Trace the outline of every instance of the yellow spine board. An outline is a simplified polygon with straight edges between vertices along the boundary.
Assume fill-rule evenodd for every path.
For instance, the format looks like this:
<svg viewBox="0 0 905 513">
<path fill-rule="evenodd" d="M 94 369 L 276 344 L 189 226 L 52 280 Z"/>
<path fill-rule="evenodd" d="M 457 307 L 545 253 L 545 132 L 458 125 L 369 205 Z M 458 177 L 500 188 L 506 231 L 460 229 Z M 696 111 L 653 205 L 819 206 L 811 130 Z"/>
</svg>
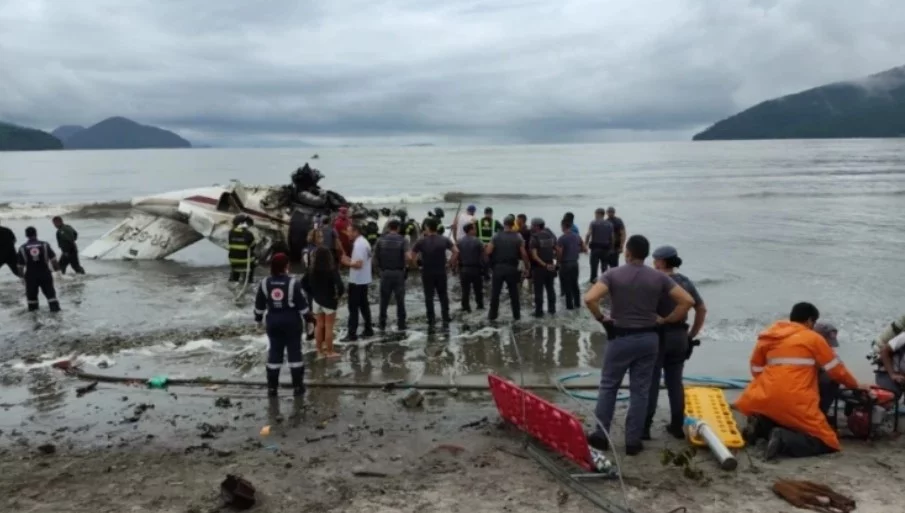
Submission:
<svg viewBox="0 0 905 513">
<path fill-rule="evenodd" d="M 718 436 L 726 447 L 730 449 L 740 449 L 744 447 L 745 443 L 738 428 L 728 403 L 721 389 L 712 387 L 685 387 L 685 415 L 705 422 Z M 695 446 L 706 446 L 706 442 L 699 436 L 689 437 L 689 442 Z"/>
</svg>

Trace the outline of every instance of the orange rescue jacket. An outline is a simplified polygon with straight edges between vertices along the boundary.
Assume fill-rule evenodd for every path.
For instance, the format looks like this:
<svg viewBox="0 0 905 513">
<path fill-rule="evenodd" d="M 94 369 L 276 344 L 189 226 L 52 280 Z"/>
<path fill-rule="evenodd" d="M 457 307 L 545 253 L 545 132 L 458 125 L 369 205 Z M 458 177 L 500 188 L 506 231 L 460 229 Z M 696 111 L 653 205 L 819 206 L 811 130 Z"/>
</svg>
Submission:
<svg viewBox="0 0 905 513">
<path fill-rule="evenodd" d="M 736 409 L 746 415 L 759 414 L 769 418 L 783 427 L 816 437 L 835 450 L 840 450 L 840 445 L 836 434 L 819 407 L 818 366 L 823 368 L 833 380 L 849 388 L 858 387 L 857 381 L 837 357 L 824 338 L 803 324 L 786 321 L 778 321 L 760 334 L 750 361 L 753 379 L 735 404 Z"/>
</svg>

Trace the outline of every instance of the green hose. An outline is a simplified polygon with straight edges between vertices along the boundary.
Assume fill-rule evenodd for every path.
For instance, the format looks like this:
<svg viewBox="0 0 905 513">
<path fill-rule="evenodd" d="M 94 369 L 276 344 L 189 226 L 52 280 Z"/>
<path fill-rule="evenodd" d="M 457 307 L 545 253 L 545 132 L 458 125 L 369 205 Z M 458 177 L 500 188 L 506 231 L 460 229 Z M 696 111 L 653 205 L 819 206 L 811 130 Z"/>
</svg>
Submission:
<svg viewBox="0 0 905 513">
<path fill-rule="evenodd" d="M 712 386 L 723 389 L 744 389 L 750 381 L 749 379 L 731 378 L 718 378 L 702 376 L 684 376 L 683 382 L 692 384 Z M 557 382 L 563 385 L 564 389 L 567 381 L 576 379 L 589 377 L 594 374 L 590 372 L 579 372 L 570 374 L 557 378 Z M 596 393 L 582 392 L 576 392 L 566 389 L 566 393 L 574 398 L 591 401 L 596 401 L 598 397 Z M 617 401 L 627 401 L 631 395 L 627 392 L 620 392 L 617 396 Z"/>
</svg>

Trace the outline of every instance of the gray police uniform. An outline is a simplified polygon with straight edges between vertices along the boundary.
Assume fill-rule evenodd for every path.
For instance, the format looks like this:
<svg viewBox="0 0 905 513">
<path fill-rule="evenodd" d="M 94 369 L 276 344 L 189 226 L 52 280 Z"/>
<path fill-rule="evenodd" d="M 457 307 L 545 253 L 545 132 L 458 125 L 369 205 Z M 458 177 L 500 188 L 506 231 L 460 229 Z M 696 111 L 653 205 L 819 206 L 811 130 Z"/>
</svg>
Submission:
<svg viewBox="0 0 905 513">
<path fill-rule="evenodd" d="M 472 235 L 466 235 L 458 240 L 460 281 L 462 292 L 462 311 L 471 312 L 470 297 L 473 292 L 477 309 L 483 309 L 483 279 L 484 257 L 484 245 L 478 238 Z"/>
<path fill-rule="evenodd" d="M 591 274 L 590 279 L 592 283 L 596 280 L 598 273 L 598 269 L 602 273 L 607 270 L 611 252 L 613 248 L 614 236 L 614 225 L 605 219 L 601 219 L 592 221 L 589 226 L 590 236 L 589 246 L 590 256 L 590 268 Z"/>
<path fill-rule="evenodd" d="M 554 287 L 556 272 L 541 266 L 532 258 L 531 260 L 535 308 L 535 316 L 543 316 L 543 297 L 546 290 L 548 313 L 555 313 L 556 297 Z M 546 228 L 532 234 L 529 245 L 532 253 L 536 251 L 538 257 L 546 264 L 553 264 L 555 259 L 556 236 Z"/>
<path fill-rule="evenodd" d="M 495 235 L 492 240 L 493 250 L 490 256 L 490 261 L 493 271 L 490 303 L 488 318 L 494 321 L 498 316 L 499 302 L 503 284 L 506 284 L 509 294 L 513 320 L 520 320 L 519 279 L 518 263 L 521 258 L 520 248 L 525 244 L 519 232 L 505 231 Z"/>
<path fill-rule="evenodd" d="M 381 236 L 376 243 L 375 252 L 377 266 L 380 271 L 379 329 L 386 329 L 387 311 L 391 294 L 396 298 L 397 326 L 400 330 L 405 329 L 406 318 L 405 301 L 405 271 L 406 253 L 408 249 L 408 240 L 403 236 L 397 233 L 388 233 Z"/>
<path fill-rule="evenodd" d="M 446 267 L 447 261 L 446 252 L 455 248 L 451 240 L 438 234 L 427 234 L 414 244 L 412 251 L 421 255 L 422 267 L 422 281 L 425 300 L 427 323 L 431 326 L 435 321 L 434 295 L 439 299 L 441 311 L 441 317 L 444 323 L 450 322 Z"/>
<path fill-rule="evenodd" d="M 559 274 L 561 291 L 565 299 L 567 311 L 580 307 L 581 302 L 579 284 L 579 266 L 578 261 L 581 248 L 581 237 L 570 231 L 560 236 L 556 244 L 561 248 L 560 263 L 560 270 Z"/>
</svg>

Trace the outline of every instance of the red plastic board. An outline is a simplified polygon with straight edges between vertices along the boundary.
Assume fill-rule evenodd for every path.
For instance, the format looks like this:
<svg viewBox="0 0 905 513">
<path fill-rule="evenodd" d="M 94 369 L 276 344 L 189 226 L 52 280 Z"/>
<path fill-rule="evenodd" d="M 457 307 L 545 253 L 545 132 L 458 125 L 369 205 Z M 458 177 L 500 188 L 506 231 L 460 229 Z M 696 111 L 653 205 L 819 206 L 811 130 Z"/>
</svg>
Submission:
<svg viewBox="0 0 905 513">
<path fill-rule="evenodd" d="M 488 375 L 489 386 L 497 408 L 502 417 L 540 441 L 551 449 L 568 458 L 586 470 L 592 470 L 590 449 L 580 421 L 572 414 L 523 389 L 512 383 L 494 375 Z"/>
</svg>

